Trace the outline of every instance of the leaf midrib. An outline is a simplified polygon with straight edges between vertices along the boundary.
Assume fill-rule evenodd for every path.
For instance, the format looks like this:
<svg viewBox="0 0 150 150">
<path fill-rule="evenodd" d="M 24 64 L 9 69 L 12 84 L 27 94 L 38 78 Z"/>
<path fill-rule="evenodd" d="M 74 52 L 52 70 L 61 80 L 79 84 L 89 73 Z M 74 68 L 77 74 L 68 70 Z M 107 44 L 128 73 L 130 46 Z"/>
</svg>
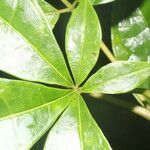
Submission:
<svg viewBox="0 0 150 150">
<path fill-rule="evenodd" d="M 72 92 L 66 94 L 66 95 L 63 96 L 58 98 L 46 103 L 33 108 L 28 109 L 20 112 L 14 113 L 13 113 L 10 115 L 0 118 L 0 121 L 6 119 L 12 118 L 26 113 L 31 112 L 37 109 L 45 107 L 53 103 L 57 102 L 66 97 L 72 94 L 73 92 L 74 94 L 74 91 L 70 91 Z M 7 106 L 9 109 L 9 105 L 7 105 L 7 102 L 3 100 L 4 102 Z M 12 111 L 10 110 L 9 110 L 10 112 Z"/>
<path fill-rule="evenodd" d="M 81 52 L 81 58 L 79 64 L 79 69 L 76 79 L 77 84 L 81 84 L 80 83 L 79 80 L 80 82 L 80 77 L 81 69 L 83 58 L 83 50 L 84 46 L 82 43 Z M 86 22 L 87 18 L 86 14 L 87 10 L 86 11 L 87 7 L 87 0 L 85 0 L 84 4 L 85 2 L 85 10 L 84 11 L 85 15 L 83 21 L 84 19 L 83 23 L 85 21 Z M 85 41 L 85 32 L 86 28 L 86 24 L 85 22 L 84 24 L 84 28 L 83 41 Z"/>
<path fill-rule="evenodd" d="M 37 2 L 34 3 L 36 3 L 36 7 L 40 13 L 41 15 L 44 19 L 48 29 L 51 34 L 51 28 L 47 20 L 45 15 L 42 11 L 42 10 L 39 6 Z M 60 75 L 65 81 L 71 85 L 73 84 L 65 78 L 57 69 L 58 68 L 55 68 L 52 64 L 48 63 L 50 62 L 44 58 L 43 57 L 40 53 L 39 51 L 39 54 L 45 61 L 46 62 Z M 52 33 L 52 38 L 53 36 L 55 43 L 56 41 L 54 36 Z M 32 6 L 35 6 L 33 4 L 32 2 Z M 60 53 L 62 56 L 61 50 Z M 62 58 L 64 59 L 63 55 Z M 39 50 L 37 49 L 36 49 L 37 51 Z M 59 49 L 59 46 L 58 47 Z M 65 64 L 66 66 L 66 63 Z M 68 69 L 67 70 L 68 72 Z M 70 77 L 70 74 L 69 75 Z"/>
<path fill-rule="evenodd" d="M 50 128 L 54 125 L 56 124 L 54 123 L 58 123 L 56 121 L 65 111 L 68 107 L 72 100 L 73 99 L 71 99 L 63 110 L 57 117 L 55 121 L 51 124 L 52 125 L 47 128 L 43 128 L 42 134 L 41 137 L 37 139 L 38 138 L 34 138 L 34 143 L 33 141 L 30 145 L 29 143 L 27 147 L 29 148 L 27 149 L 31 149 L 36 142 L 46 133 L 49 129 Z M 46 143 L 47 139 L 46 139 L 45 143 Z M 45 150 L 44 148 L 43 150 Z M 73 93 L 73 92 L 72 91 L 72 93 Z M 71 93 L 70 92 L 70 94 L 71 94 Z M 49 108 L 48 107 L 48 109 L 49 109 Z M 40 134 L 39 133 L 39 135 L 40 135 Z M 46 144 L 44 144 L 44 145 L 45 145 Z"/>
<path fill-rule="evenodd" d="M 80 102 L 81 104 L 80 100 L 80 96 L 77 92 L 78 96 L 78 103 L 77 101 L 78 105 L 78 112 L 79 126 L 79 132 L 81 143 L 81 150 L 82 150 L 84 149 L 83 144 L 84 146 L 83 142 L 82 129 L 81 121 L 82 123 L 81 118 L 81 113 Z"/>
<path fill-rule="evenodd" d="M 68 85 L 73 85 L 69 82 L 71 81 L 69 81 L 57 70 L 58 69 L 54 67 L 43 55 L 44 54 L 41 54 L 37 48 L 26 38 L 25 38 L 23 34 L 19 32 L 13 27 L 11 23 L 10 23 L 0 16 L 0 19 L 4 22 L 15 32 L 26 42 L 26 44 L 31 46 L 33 50 L 35 50 L 44 61 L 54 70 L 68 83 L 70 84 Z M 45 16 L 44 14 L 43 16 L 45 21 L 48 27 L 49 32 L 50 31 L 49 26 L 47 23 Z"/>
<path fill-rule="evenodd" d="M 144 70 L 149 70 L 150 69 L 149 65 L 148 67 L 146 67 L 143 69 L 136 71 L 135 71 L 132 73 L 123 75 L 118 78 L 125 77 L 128 75 L 131 75 L 129 76 L 136 74 L 138 72 L 142 72 Z M 97 84 L 94 85 L 96 86 L 91 86 L 93 87 L 83 89 L 83 93 L 85 90 L 89 90 L 99 86 L 98 82 Z M 108 80 L 104 83 L 108 83 L 107 84 L 112 82 L 114 80 L 119 79 L 116 77 L 114 78 L 113 78 L 109 80 Z M 102 82 L 104 84 L 100 84 L 100 86 L 103 86 L 105 84 Z M 89 80 L 90 80 L 90 79 L 89 78 Z"/>
</svg>

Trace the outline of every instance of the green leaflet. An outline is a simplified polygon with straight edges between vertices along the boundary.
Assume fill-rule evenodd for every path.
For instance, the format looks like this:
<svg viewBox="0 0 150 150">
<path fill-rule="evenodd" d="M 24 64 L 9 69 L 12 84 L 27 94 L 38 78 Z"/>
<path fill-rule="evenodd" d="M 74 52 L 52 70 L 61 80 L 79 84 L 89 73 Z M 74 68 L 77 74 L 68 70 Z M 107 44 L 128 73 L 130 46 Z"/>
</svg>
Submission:
<svg viewBox="0 0 150 150">
<path fill-rule="evenodd" d="M 45 15 L 47 20 L 48 20 L 49 24 L 50 24 L 51 28 L 55 28 L 54 27 L 59 18 L 59 13 L 56 13 L 57 9 L 56 9 L 44 0 L 37 0 Z"/>
<path fill-rule="evenodd" d="M 89 0 L 82 0 L 79 4 L 77 8 L 74 10 L 67 27 L 66 36 L 66 50 L 68 58 L 75 81 L 78 85 L 83 82 L 83 81 L 87 76 L 91 70 L 94 66 L 98 58 L 99 54 L 100 45 L 101 39 L 101 31 L 100 27 L 99 20 L 91 3 Z"/>
<path fill-rule="evenodd" d="M 150 56 L 150 20 L 149 12 L 150 6 L 150 1 L 146 0 L 138 0 L 136 4 L 132 1 L 128 0 L 119 0 L 121 1 L 117 1 L 113 4 L 112 15 L 112 39 L 113 51 L 116 57 L 120 60 L 124 60 L 143 61 L 150 62 L 149 58 Z M 150 87 L 150 78 L 148 78 L 141 86 L 140 84 L 139 88 L 149 89 Z M 142 96 L 136 96 L 137 99 L 138 97 L 138 101 L 144 101 L 139 97 L 144 97 L 144 95 Z M 127 5 L 130 7 L 125 7 L 123 6 Z M 148 98 L 143 98 L 146 99 Z"/>
<path fill-rule="evenodd" d="M 51 29 L 47 22 L 47 21 L 43 13 L 38 4 L 35 0 L 1 0 L 0 3 L 0 62 L 0 70 L 1 70 L 17 77 L 27 80 L 42 82 L 53 84 L 57 84 L 67 86 L 71 86 L 72 82 L 69 74 L 62 54 L 54 37 Z"/>
<path fill-rule="evenodd" d="M 62 90 L 54 88 L 46 87 L 45 86 L 33 83 L 20 81 L 10 80 L 0 78 L 0 148 L 7 150 L 28 149 L 50 128 L 59 116 L 64 110 L 68 105 L 71 99 L 70 94 L 71 96 L 70 90 Z"/>
<path fill-rule="evenodd" d="M 113 4 L 112 17 L 112 40 L 113 50 L 116 57 L 120 60 L 132 60 L 137 61 L 135 60 L 141 61 L 145 61 L 149 62 L 150 52 L 150 24 L 149 20 L 150 20 L 149 12 L 150 6 L 150 1 L 144 0 L 139 0 L 137 4 L 137 7 L 136 9 L 134 1 L 126 0 L 119 0 L 121 1 L 117 1 Z M 127 5 L 130 7 L 125 7 L 123 6 Z M 138 6 L 139 4 L 140 6 L 139 8 Z"/>
<path fill-rule="evenodd" d="M 91 0 L 91 2 L 95 5 L 104 4 L 115 1 L 116 0 Z"/>
<path fill-rule="evenodd" d="M 81 96 L 75 93 L 74 98 L 69 106 L 61 116 L 58 120 L 57 122 L 52 128 L 49 133 L 45 146 L 45 150 L 53 149 L 54 150 L 63 150 L 61 149 L 68 150 L 72 150 L 70 149 L 79 150 L 111 150 L 111 148 L 108 143 L 102 132 L 99 128 L 94 120 L 91 115 L 84 101 Z"/>
<path fill-rule="evenodd" d="M 85 84 L 82 89 L 83 92 L 87 92 L 106 93 L 110 94 L 123 93 L 128 92 L 136 88 L 147 79 L 150 75 L 150 64 L 143 62 L 131 62 L 123 61 L 119 61 L 117 62 L 111 63 L 103 67 L 92 76 Z"/>
</svg>

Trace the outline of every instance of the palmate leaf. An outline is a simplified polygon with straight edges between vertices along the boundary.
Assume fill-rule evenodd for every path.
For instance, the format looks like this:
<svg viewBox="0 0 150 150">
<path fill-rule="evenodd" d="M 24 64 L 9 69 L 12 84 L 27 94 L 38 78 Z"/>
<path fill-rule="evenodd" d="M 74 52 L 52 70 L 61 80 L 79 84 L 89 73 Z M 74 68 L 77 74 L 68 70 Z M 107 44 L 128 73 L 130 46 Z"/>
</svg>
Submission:
<svg viewBox="0 0 150 150">
<path fill-rule="evenodd" d="M 0 3 L 0 70 L 1 70 L 17 77 L 27 80 L 42 82 L 53 84 L 57 84 L 67 86 L 71 86 L 72 82 L 65 63 L 63 56 L 55 39 L 52 32 L 51 28 L 48 23 L 43 12 L 39 6 L 36 0 L 1 0 Z"/>
<path fill-rule="evenodd" d="M 136 61 L 141 61 L 150 62 L 150 33 L 150 18 L 149 13 L 150 5 L 150 1 L 144 0 L 138 0 L 136 4 L 132 1 L 128 0 L 119 0 L 121 1 L 117 1 L 113 4 L 112 15 L 112 39 L 113 51 L 115 55 L 118 60 L 126 60 L 131 61 L 129 60 Z M 140 84 L 139 88 L 148 89 L 150 89 L 150 78 L 148 78 L 141 86 Z M 138 100 L 142 102 L 143 98 L 141 99 L 139 98 L 145 96 L 137 96 L 139 95 L 135 96 Z M 130 7 L 124 7 L 124 5 L 128 5 Z M 144 98 L 144 99 L 148 99 L 146 98 Z"/>
<path fill-rule="evenodd" d="M 90 1 L 91 0 L 81 0 L 78 6 L 73 12 L 68 24 L 66 34 L 66 50 L 68 58 L 74 77 L 76 84 L 79 85 L 87 76 L 91 70 L 94 66 L 97 60 L 98 59 L 101 39 L 101 31 L 98 17 Z"/>
<path fill-rule="evenodd" d="M 0 3 L 0 37 L 2 37 L 0 40 L 0 70 L 1 70 L 22 79 L 66 86 L 71 86 L 72 82 L 67 69 L 62 55 L 54 37 L 52 31 L 45 14 L 45 6 L 40 3 L 40 7 L 36 0 L 2 0 Z M 72 90 L 58 89 L 44 86 L 39 84 L 22 81 L 9 80 L 0 78 L 0 148 L 12 150 L 21 149 L 30 149 L 37 140 L 51 127 L 55 124 L 58 126 L 57 119 L 64 118 L 64 114 L 68 116 L 68 111 L 67 107 L 69 106 L 69 111 L 74 112 L 78 114 L 79 111 L 75 108 L 79 109 L 78 100 L 79 102 L 78 95 Z M 81 115 L 83 125 L 79 124 L 76 114 L 72 120 L 77 121 L 75 125 L 84 129 L 82 134 L 83 138 L 79 137 L 74 142 L 81 140 L 80 144 L 76 146 L 82 145 L 79 149 L 96 147 L 97 148 L 110 149 L 110 146 L 102 133 L 90 115 L 82 99 L 81 107 L 84 109 L 81 112 L 85 111 L 86 114 Z M 85 123 L 82 117 L 86 116 L 87 120 L 91 123 L 88 127 Z M 61 122 L 62 129 L 66 127 Z M 90 132 L 89 127 L 94 127 Z M 63 145 L 66 149 L 69 145 Z M 91 5 L 91 10 L 93 9 Z M 79 134 L 78 131 L 75 132 Z"/>
<path fill-rule="evenodd" d="M 7 150 L 28 149 L 47 131 L 66 108 L 71 100 L 71 91 L 69 90 L 60 89 L 52 88 L 37 84 L 28 82 L 11 80 L 0 78 L 0 148 Z"/>
<path fill-rule="evenodd" d="M 48 138 L 45 145 L 45 149 L 54 149 L 58 150 L 61 149 L 70 150 L 73 146 L 75 150 L 91 149 L 104 149 L 108 150 L 111 149 L 107 141 L 90 114 L 81 96 L 77 93 L 70 90 L 52 88 L 44 86 L 39 84 L 21 81 L 10 80 L 6 79 L 0 78 L 0 145 L 1 149 L 7 149 L 11 150 L 22 149 L 29 149 L 54 123 L 54 127 L 50 130 Z M 67 141 L 71 138 L 70 142 Z"/>
<path fill-rule="evenodd" d="M 57 122 L 52 128 L 49 133 L 44 149 L 47 150 L 53 149 L 54 150 L 72 150 L 70 149 L 77 150 L 110 150 L 111 148 L 105 137 L 92 117 L 84 101 L 81 96 L 76 93 L 75 93 L 72 101 L 65 111 L 58 120 Z"/>
<path fill-rule="evenodd" d="M 103 93 L 113 94 L 122 93 L 128 92 L 136 88 L 147 79 L 150 75 L 150 65 L 149 63 L 141 62 L 135 62 L 121 61 L 117 61 L 119 62 L 111 63 L 103 67 L 92 76 L 85 84 L 82 89 L 83 92 L 90 93 L 90 92 Z"/>
<path fill-rule="evenodd" d="M 48 87 L 35 83 L 4 79 L 0 78 L 0 148 L 5 150 L 30 149 L 37 140 L 50 128 L 50 132 L 45 145 L 45 149 L 65 149 L 65 150 L 74 148 L 78 150 L 91 149 L 104 149 L 108 150 L 111 149 L 105 137 L 91 116 L 83 100 L 75 88 L 67 90 Z M 0 5 L 0 69 L 17 77 L 27 80 L 35 81 L 66 86 L 71 86 L 72 81 L 66 67 L 64 59 L 55 39 L 52 32 L 48 19 L 44 13 L 46 13 L 45 5 L 38 5 L 37 0 L 1 0 Z M 98 48 L 101 40 L 100 29 L 98 19 L 91 4 L 88 0 L 86 0 L 81 2 L 72 16 L 84 9 L 83 17 L 84 24 L 81 19 L 77 31 L 79 31 L 83 27 L 86 38 L 82 45 L 84 49 L 83 53 L 86 58 L 82 64 L 78 70 L 80 74 L 76 81 L 76 84 L 80 84 L 86 77 L 96 62 L 98 55 Z M 117 66 L 119 70 L 118 74 L 122 73 L 121 79 L 124 73 L 129 73 L 127 77 L 131 77 L 132 84 L 128 91 L 133 89 L 140 82 L 146 78 L 145 72 L 149 70 L 149 65 L 145 63 L 140 63 L 135 66 L 132 63 L 127 65 L 122 65 L 125 71 L 121 72 L 121 69 Z M 96 56 L 94 58 L 87 52 L 89 56 L 86 55 L 85 50 L 92 50 L 92 54 Z M 71 29 L 77 24 L 71 23 L 70 27 Z M 87 60 L 92 64 L 89 68 L 89 65 L 85 60 Z M 112 72 L 112 80 L 115 80 L 115 76 Z M 91 81 L 91 79 L 86 83 L 85 88 Z M 95 21 L 90 20 L 90 14 Z M 108 70 L 103 76 L 107 77 Z M 132 80 L 135 74 L 136 80 Z M 81 67 L 86 65 L 87 69 Z M 110 67 L 106 66 L 107 69 L 111 70 Z M 68 40 L 72 40 L 71 35 Z M 74 44 L 78 45 L 78 40 Z M 72 138 L 73 136 L 73 141 L 68 141 Z M 89 32 L 92 26 L 93 30 Z M 77 19 L 81 17 L 77 15 Z M 107 82 L 104 81 L 107 87 Z M 124 77 L 123 81 L 127 79 Z M 71 60 L 69 57 L 69 63 Z"/>
<path fill-rule="evenodd" d="M 59 13 L 57 13 L 57 9 L 56 9 L 44 0 L 37 0 L 38 3 L 42 9 L 46 17 L 46 18 L 48 21 L 52 29 L 53 28 L 54 28 L 55 25 L 59 18 Z"/>
</svg>

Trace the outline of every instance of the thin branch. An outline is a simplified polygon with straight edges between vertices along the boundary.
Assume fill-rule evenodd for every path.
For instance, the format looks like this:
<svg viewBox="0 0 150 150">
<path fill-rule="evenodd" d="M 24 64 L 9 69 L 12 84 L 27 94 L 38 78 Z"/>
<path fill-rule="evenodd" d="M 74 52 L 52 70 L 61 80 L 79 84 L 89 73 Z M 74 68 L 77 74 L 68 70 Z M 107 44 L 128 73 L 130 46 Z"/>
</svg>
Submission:
<svg viewBox="0 0 150 150">
<path fill-rule="evenodd" d="M 67 1 L 69 0 L 61 0 L 64 5 L 68 8 L 72 8 L 72 4 L 69 2 Z"/>
<path fill-rule="evenodd" d="M 100 96 L 108 102 L 122 107 L 127 109 L 132 112 L 143 117 L 144 118 L 148 120 L 150 120 L 150 111 L 147 109 L 143 107 L 136 105 L 133 104 L 119 99 L 117 98 L 112 97 L 107 95 L 97 95 L 98 98 Z M 65 5 L 67 8 L 56 11 L 59 13 L 63 13 L 72 12 L 73 8 L 74 9 L 78 2 L 78 0 L 75 0 L 73 4 L 72 4 L 66 0 L 61 0 Z M 116 60 L 116 59 L 109 49 L 103 41 L 102 42 L 100 47 L 101 49 L 105 54 L 111 62 L 115 62 Z M 94 97 L 94 95 L 92 95 L 93 97 Z M 96 96 L 95 94 L 95 98 Z"/>
<path fill-rule="evenodd" d="M 58 13 L 62 14 L 62 13 L 68 13 L 68 12 L 72 12 L 74 8 L 75 8 L 78 2 L 78 0 L 76 0 L 72 4 L 65 0 L 61 0 L 68 7 L 64 9 L 61 9 L 56 11 Z M 68 4 L 66 2 L 68 2 Z M 68 5 L 68 4 L 70 4 Z"/>
<path fill-rule="evenodd" d="M 69 8 L 64 8 L 66 9 L 61 9 L 56 11 L 56 13 L 61 13 L 59 14 L 66 13 L 73 11 Z"/>
<path fill-rule="evenodd" d="M 128 110 L 144 118 L 150 121 L 150 110 L 147 109 L 143 107 L 133 104 L 121 99 L 107 95 L 104 95 L 102 99 L 103 99 L 108 102 L 116 105 L 127 109 Z"/>
<path fill-rule="evenodd" d="M 51 13 L 46 13 L 46 14 L 59 13 L 59 14 L 66 13 L 74 11 L 73 10 L 76 6 L 78 2 L 79 1 L 74 1 L 71 5 L 71 7 L 69 9 L 68 7 L 63 9 L 58 10 L 50 12 Z"/>
<path fill-rule="evenodd" d="M 105 44 L 102 40 L 102 42 L 100 47 L 101 49 L 109 59 L 112 63 L 113 62 L 117 60 L 115 58 L 109 49 Z"/>
<path fill-rule="evenodd" d="M 72 7 L 75 8 L 75 7 L 78 3 L 78 0 L 76 0 L 72 3 Z"/>
</svg>

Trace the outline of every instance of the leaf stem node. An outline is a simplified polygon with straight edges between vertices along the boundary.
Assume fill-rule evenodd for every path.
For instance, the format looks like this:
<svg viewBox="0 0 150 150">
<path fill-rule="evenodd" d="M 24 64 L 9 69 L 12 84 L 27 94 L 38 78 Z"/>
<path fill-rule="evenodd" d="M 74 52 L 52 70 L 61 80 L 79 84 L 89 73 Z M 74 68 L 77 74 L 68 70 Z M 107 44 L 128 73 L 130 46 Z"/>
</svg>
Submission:
<svg viewBox="0 0 150 150">
<path fill-rule="evenodd" d="M 73 86 L 73 90 L 80 94 L 81 92 L 80 87 L 78 85 L 74 85 L 76 86 Z"/>
</svg>

